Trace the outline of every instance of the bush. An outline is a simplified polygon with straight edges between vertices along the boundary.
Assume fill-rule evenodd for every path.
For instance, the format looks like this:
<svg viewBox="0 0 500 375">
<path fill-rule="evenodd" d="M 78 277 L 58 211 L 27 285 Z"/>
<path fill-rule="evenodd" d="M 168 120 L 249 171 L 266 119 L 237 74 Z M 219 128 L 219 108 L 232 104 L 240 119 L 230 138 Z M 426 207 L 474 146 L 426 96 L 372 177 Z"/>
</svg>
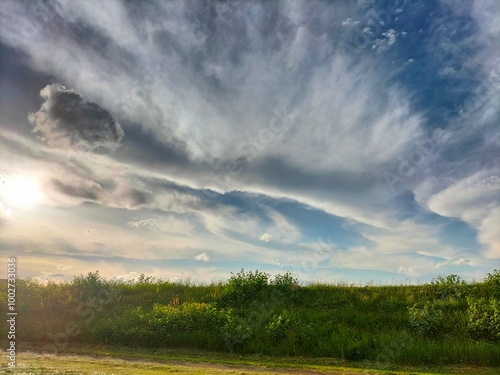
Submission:
<svg viewBox="0 0 500 375">
<path fill-rule="evenodd" d="M 285 315 L 280 314 L 278 315 L 274 315 L 271 321 L 266 328 L 266 334 L 270 337 L 271 342 L 276 343 L 283 340 L 286 336 L 288 330 L 291 324 L 291 319 Z"/>
<path fill-rule="evenodd" d="M 427 300 L 421 308 L 416 304 L 408 309 L 410 326 L 414 331 L 427 336 L 434 336 L 444 331 L 445 327 L 445 319 L 444 310 Z"/>
<path fill-rule="evenodd" d="M 466 287 L 466 283 L 457 275 L 452 274 L 445 277 L 440 276 L 436 279 L 432 281 L 429 285 L 432 297 L 440 299 L 448 299 L 452 298 L 459 299 L 465 297 Z"/>
<path fill-rule="evenodd" d="M 500 299 L 500 270 L 495 269 L 493 273 L 488 273 L 486 278 L 485 280 L 485 284 L 487 288 L 491 295 L 492 296 L 497 298 Z"/>
<path fill-rule="evenodd" d="M 223 307 L 229 306 L 234 307 L 243 307 L 251 301 L 257 298 L 259 294 L 269 286 L 269 274 L 257 271 L 253 272 L 252 271 L 246 272 L 242 269 L 238 274 L 233 274 L 223 288 L 219 299 L 218 304 Z"/>
<path fill-rule="evenodd" d="M 468 314 L 469 318 L 468 325 L 469 332 L 475 337 L 481 339 L 483 338 L 494 341 L 500 341 L 500 300 L 493 298 L 486 299 L 482 298 L 476 299 L 472 298 L 468 298 L 468 303 L 469 307 Z"/>
<path fill-rule="evenodd" d="M 162 331 L 172 332 L 207 331 L 219 331 L 222 326 L 228 321 L 228 312 L 222 309 L 218 309 L 211 304 L 194 302 L 186 302 L 177 306 L 171 305 L 163 305 L 155 304 L 151 313 L 145 315 L 145 319 L 147 319 L 149 324 Z"/>
<path fill-rule="evenodd" d="M 281 291 L 287 292 L 294 291 L 298 289 L 298 279 L 292 276 L 291 272 L 286 272 L 286 273 L 282 275 L 280 274 L 276 275 L 274 280 L 272 282 L 271 280 L 271 285 L 276 289 L 283 290 Z"/>
<path fill-rule="evenodd" d="M 247 322 L 240 318 L 234 317 L 230 317 L 230 318 L 221 330 L 226 348 L 229 352 L 242 352 L 245 345 L 252 336 L 252 330 L 250 326 Z"/>
</svg>

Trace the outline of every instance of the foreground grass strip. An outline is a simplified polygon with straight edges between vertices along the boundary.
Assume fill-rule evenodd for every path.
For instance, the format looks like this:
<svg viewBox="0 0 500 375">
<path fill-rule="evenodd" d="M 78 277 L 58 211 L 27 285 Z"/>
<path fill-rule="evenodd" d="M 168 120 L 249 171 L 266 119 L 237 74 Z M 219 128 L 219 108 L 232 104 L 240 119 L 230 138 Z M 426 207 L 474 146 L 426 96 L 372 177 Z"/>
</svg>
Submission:
<svg viewBox="0 0 500 375">
<path fill-rule="evenodd" d="M 258 372 L 283 374 L 290 373 L 314 374 L 315 373 L 340 374 L 344 375 L 349 374 L 452 374 L 489 375 L 500 374 L 500 369 L 479 367 L 463 366 L 459 367 L 455 366 L 437 367 L 411 367 L 393 366 L 381 363 L 367 362 L 349 362 L 331 358 L 317 358 L 289 357 L 281 358 L 256 355 L 250 355 L 242 356 L 235 354 L 176 349 L 150 349 L 102 346 L 94 346 L 73 344 L 62 353 L 54 357 L 56 361 L 72 358 L 85 358 L 100 361 L 110 360 L 114 359 L 128 363 L 141 363 L 153 366 L 168 365 L 185 368 L 187 366 L 199 368 L 229 370 L 233 368 L 240 368 L 247 372 Z M 23 352 L 21 358 L 33 356 L 44 359 L 44 356 L 36 353 Z M 23 350 L 35 349 L 24 343 Z M 201 373 L 210 373 L 202 371 Z M 190 372 L 196 374 L 199 372 Z"/>
<path fill-rule="evenodd" d="M 18 367 L 14 370 L 5 368 L 5 364 L 0 367 L 1 373 L 18 375 L 25 374 L 35 375 L 42 374 L 59 374 L 63 375 L 76 374 L 109 375 L 140 374 L 153 375 L 169 373 L 176 373 L 190 375 L 213 374 L 211 375 L 255 374 L 296 375 L 300 374 L 309 375 L 319 374 L 342 375 L 350 375 L 415 374 L 406 372 L 384 372 L 376 370 L 365 370 L 339 369 L 327 371 L 300 369 L 270 369 L 246 366 L 229 366 L 210 364 L 191 363 L 179 364 L 164 364 L 142 360 L 127 360 L 123 359 L 85 356 L 26 353 L 22 353 L 18 358 Z"/>
</svg>

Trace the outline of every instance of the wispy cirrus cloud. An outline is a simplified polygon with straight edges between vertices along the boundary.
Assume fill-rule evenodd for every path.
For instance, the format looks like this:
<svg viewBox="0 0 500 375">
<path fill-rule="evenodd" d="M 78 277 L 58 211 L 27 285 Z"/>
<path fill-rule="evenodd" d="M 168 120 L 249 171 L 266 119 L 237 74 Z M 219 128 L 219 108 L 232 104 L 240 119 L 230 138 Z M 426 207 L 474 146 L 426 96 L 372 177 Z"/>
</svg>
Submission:
<svg viewBox="0 0 500 375">
<path fill-rule="evenodd" d="M 134 245 L 151 259 L 184 259 L 204 265 L 196 257 L 209 254 L 211 268 L 224 258 L 248 264 L 253 258 L 274 266 L 376 269 L 384 272 L 417 276 L 459 267 L 470 275 L 498 256 L 498 241 L 494 227 L 498 209 L 498 170 L 493 161 L 498 153 L 498 69 L 495 37 L 498 33 L 493 2 L 378 3 L 268 2 L 209 2 L 161 1 L 142 3 L 110 0 L 97 6 L 95 2 L 53 1 L 30 6 L 23 2 L 6 1 L 1 10 L 0 41 L 37 76 L 54 77 L 42 87 L 43 104 L 27 99 L 22 108 L 31 108 L 30 122 L 40 143 L 11 124 L 0 135 L 2 160 L 15 160 L 14 165 L 0 164 L 0 172 L 8 176 L 31 170 L 43 183 L 47 207 L 69 210 L 66 219 L 90 210 L 113 224 L 71 220 L 80 236 L 86 228 L 94 228 L 100 236 L 89 235 L 76 246 L 81 252 L 124 252 L 126 257 L 134 257 L 133 250 L 118 250 Z M 478 235 L 461 247 L 450 239 L 447 230 L 456 220 Z M 320 216 L 336 224 L 331 228 L 314 229 Z M 50 228 L 65 244 L 75 235 Z M 397 186 L 388 186 L 387 173 L 396 178 Z M 20 241 L 23 237 L 19 228 L 9 233 Z M 323 243 L 332 251 L 316 252 Z M 433 145 L 422 154 L 420 144 Z M 342 226 L 357 233 L 350 238 Z"/>
</svg>

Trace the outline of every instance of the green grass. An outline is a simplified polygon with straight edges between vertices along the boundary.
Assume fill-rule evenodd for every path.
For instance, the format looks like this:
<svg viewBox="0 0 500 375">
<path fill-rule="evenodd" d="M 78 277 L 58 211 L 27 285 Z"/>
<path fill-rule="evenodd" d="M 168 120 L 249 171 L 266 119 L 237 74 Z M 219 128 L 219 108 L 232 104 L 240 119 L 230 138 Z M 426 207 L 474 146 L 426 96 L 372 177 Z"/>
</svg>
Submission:
<svg viewBox="0 0 500 375">
<path fill-rule="evenodd" d="M 105 344 L 109 347 L 127 347 L 132 352 L 143 350 L 177 350 L 202 351 L 222 360 L 228 355 L 285 358 L 284 363 L 296 363 L 302 358 L 313 364 L 315 359 L 345 364 L 369 364 L 360 367 L 385 369 L 420 368 L 438 369 L 446 366 L 500 368 L 500 271 L 495 271 L 482 282 L 467 284 L 454 275 L 438 279 L 428 285 L 374 286 L 359 287 L 344 285 L 301 285 L 289 273 L 273 278 L 262 272 L 246 272 L 242 270 L 224 283 L 205 285 L 167 282 L 144 277 L 134 282 L 112 282 L 101 278 L 97 272 L 75 278 L 71 283 L 41 285 L 27 280 L 17 280 L 17 338 L 20 343 L 30 342 L 36 350 L 47 353 L 64 352 L 80 346 L 85 348 Z M 5 329 L 7 323 L 1 320 L 0 328 Z M 0 304 L 5 305 L 4 296 L 0 295 Z"/>
<path fill-rule="evenodd" d="M 36 374 L 62 374 L 92 374 L 96 375 L 113 374 L 153 374 L 177 372 L 189 374 L 247 374 L 256 371 L 260 373 L 277 374 L 316 372 L 320 373 L 339 374 L 446 374 L 490 375 L 499 373 L 499 369 L 491 368 L 464 366 L 420 367 L 403 367 L 393 366 L 388 369 L 380 369 L 380 363 L 361 362 L 349 364 L 345 361 L 329 358 L 309 358 L 297 357 L 281 358 L 258 355 L 246 355 L 228 354 L 180 349 L 131 349 L 126 347 L 106 346 L 88 346 L 74 344 L 63 353 L 57 355 L 51 354 L 42 354 L 22 351 L 17 357 L 17 372 L 8 370 L 5 363 L 0 365 L 0 373 L 15 374 L 25 373 Z M 33 347 L 29 345 L 24 344 L 23 351 Z"/>
</svg>

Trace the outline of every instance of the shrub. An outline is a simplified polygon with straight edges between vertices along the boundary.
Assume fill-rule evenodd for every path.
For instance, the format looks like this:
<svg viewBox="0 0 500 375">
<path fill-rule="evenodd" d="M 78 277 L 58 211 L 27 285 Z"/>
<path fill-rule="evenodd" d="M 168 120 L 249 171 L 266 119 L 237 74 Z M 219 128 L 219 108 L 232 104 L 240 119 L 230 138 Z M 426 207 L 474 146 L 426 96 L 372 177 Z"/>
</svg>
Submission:
<svg viewBox="0 0 500 375">
<path fill-rule="evenodd" d="M 233 274 L 223 288 L 218 303 L 221 306 L 241 307 L 256 299 L 259 294 L 268 287 L 270 274 L 264 273 L 257 270 L 254 272 L 250 271 L 246 273 L 243 269 L 235 275 Z"/>
<path fill-rule="evenodd" d="M 457 275 L 453 274 L 445 277 L 439 276 L 437 279 L 433 280 L 429 286 L 431 292 L 431 296 L 436 298 L 443 299 L 455 298 L 458 299 L 465 297 L 465 293 L 466 283 Z"/>
<path fill-rule="evenodd" d="M 276 343 L 283 340 L 286 336 L 287 331 L 291 324 L 291 319 L 285 315 L 280 314 L 278 315 L 274 315 L 270 323 L 266 327 L 266 333 L 269 337 L 273 343 Z"/>
<path fill-rule="evenodd" d="M 289 271 L 282 275 L 280 274 L 276 275 L 274 279 L 270 283 L 273 293 L 272 295 L 273 299 L 293 301 L 293 299 L 299 295 L 295 293 L 299 288 L 298 279 L 292 276 L 292 275 Z"/>
<path fill-rule="evenodd" d="M 285 291 L 293 291 L 297 289 L 298 289 L 298 279 L 292 276 L 291 272 L 286 272 L 286 273 L 282 275 L 280 274 L 276 275 L 273 281 L 271 281 L 271 285 L 272 285 L 277 289 L 279 289 Z"/>
<path fill-rule="evenodd" d="M 469 298 L 467 299 L 469 307 L 468 314 L 469 318 L 468 325 L 469 332 L 475 337 L 480 339 L 483 338 L 494 341 L 500 341 L 500 300 L 493 298 L 486 299 L 484 298 Z"/>
<path fill-rule="evenodd" d="M 485 280 L 485 284 L 488 290 L 492 296 L 500 299 L 500 270 L 499 270 L 494 269 L 493 273 L 488 273 L 486 278 Z"/>
<path fill-rule="evenodd" d="M 252 330 L 250 326 L 247 322 L 240 318 L 234 317 L 230 317 L 226 323 L 221 330 L 226 348 L 229 352 L 239 352 L 243 351 L 245 345 L 252 336 Z"/>
<path fill-rule="evenodd" d="M 445 321 L 444 310 L 427 300 L 421 308 L 416 304 L 408 309 L 410 327 L 418 333 L 429 336 L 434 336 L 442 332 L 445 327 Z"/>
<path fill-rule="evenodd" d="M 190 302 L 186 302 L 177 306 L 173 305 L 163 305 L 155 304 L 151 313 L 146 314 L 146 318 L 150 324 L 163 331 L 174 332 L 199 331 L 218 331 L 228 321 L 228 314 L 226 310 L 218 309 L 212 305 L 207 303 Z"/>
</svg>

